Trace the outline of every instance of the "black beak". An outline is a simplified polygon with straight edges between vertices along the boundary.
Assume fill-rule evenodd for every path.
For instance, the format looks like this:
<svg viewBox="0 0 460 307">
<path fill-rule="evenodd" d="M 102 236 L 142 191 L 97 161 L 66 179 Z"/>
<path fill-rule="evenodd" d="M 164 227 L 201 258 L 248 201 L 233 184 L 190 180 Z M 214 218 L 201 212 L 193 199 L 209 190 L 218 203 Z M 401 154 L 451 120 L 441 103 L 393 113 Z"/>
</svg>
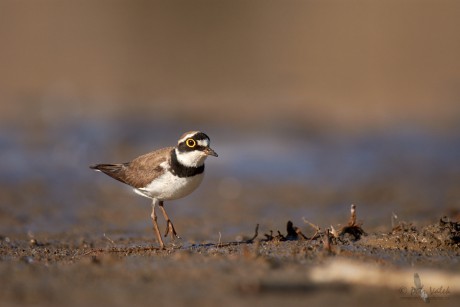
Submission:
<svg viewBox="0 0 460 307">
<path fill-rule="evenodd" d="M 218 157 L 218 155 L 214 150 L 209 147 L 206 147 L 204 150 L 205 153 L 209 156 L 213 156 Z"/>
</svg>

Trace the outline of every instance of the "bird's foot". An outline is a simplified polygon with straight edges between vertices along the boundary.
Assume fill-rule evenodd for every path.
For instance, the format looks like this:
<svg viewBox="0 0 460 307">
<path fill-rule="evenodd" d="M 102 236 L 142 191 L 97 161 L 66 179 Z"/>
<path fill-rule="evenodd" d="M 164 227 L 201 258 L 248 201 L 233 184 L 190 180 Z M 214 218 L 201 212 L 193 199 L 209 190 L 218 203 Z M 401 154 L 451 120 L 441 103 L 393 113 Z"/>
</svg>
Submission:
<svg viewBox="0 0 460 307">
<path fill-rule="evenodd" d="M 178 236 L 172 223 L 171 220 L 167 220 L 167 225 L 166 230 L 164 236 L 165 238 L 170 232 L 172 240 L 176 239 L 180 239 L 180 237 Z"/>
</svg>

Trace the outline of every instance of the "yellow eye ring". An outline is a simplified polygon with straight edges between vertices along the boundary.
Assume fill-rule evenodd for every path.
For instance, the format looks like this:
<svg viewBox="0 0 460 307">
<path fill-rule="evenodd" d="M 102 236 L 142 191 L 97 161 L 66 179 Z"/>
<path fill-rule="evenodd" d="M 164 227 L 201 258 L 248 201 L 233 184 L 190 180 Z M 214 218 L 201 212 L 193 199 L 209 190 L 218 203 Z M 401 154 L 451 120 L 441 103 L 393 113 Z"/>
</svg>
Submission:
<svg viewBox="0 0 460 307">
<path fill-rule="evenodd" d="M 196 141 L 193 139 L 187 139 L 186 141 L 186 145 L 191 148 L 194 148 L 196 145 Z"/>
</svg>

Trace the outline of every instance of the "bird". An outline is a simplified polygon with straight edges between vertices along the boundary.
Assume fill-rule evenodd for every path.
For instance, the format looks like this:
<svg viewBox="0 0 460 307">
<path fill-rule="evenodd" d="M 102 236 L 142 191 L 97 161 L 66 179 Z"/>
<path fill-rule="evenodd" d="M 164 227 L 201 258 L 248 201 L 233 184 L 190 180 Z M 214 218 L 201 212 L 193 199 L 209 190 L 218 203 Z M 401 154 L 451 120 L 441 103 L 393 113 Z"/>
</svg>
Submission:
<svg viewBox="0 0 460 307">
<path fill-rule="evenodd" d="M 157 221 L 156 208 L 158 206 L 162 212 L 166 223 L 165 238 L 170 232 L 172 240 L 179 238 L 173 224 L 164 207 L 164 202 L 185 197 L 197 189 L 203 180 L 205 167 L 204 162 L 208 156 L 218 157 L 218 155 L 210 146 L 210 139 L 205 133 L 198 131 L 190 131 L 183 134 L 179 139 L 176 146 L 163 148 L 148 153 L 140 156 L 129 162 L 113 164 L 97 164 L 88 166 L 92 169 L 103 173 L 119 181 L 132 187 L 135 193 L 144 197 L 151 199 L 152 211 L 151 216 L 153 223 L 153 228 L 161 249 L 165 249 L 165 245 L 161 236 Z"/>
</svg>

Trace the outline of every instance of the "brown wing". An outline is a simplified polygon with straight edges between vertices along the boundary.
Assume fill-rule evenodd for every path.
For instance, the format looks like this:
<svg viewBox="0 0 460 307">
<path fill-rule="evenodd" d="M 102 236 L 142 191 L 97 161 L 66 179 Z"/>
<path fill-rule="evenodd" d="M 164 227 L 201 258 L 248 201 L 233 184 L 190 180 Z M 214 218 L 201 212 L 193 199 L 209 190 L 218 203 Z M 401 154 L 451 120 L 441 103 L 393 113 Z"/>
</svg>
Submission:
<svg viewBox="0 0 460 307">
<path fill-rule="evenodd" d="M 164 162 L 170 160 L 170 153 L 173 147 L 168 147 L 151 152 L 141 156 L 128 163 L 118 164 L 100 164 L 89 167 L 98 170 L 117 180 L 136 188 L 144 188 L 156 178 L 163 174 L 165 170 L 161 165 Z"/>
</svg>

